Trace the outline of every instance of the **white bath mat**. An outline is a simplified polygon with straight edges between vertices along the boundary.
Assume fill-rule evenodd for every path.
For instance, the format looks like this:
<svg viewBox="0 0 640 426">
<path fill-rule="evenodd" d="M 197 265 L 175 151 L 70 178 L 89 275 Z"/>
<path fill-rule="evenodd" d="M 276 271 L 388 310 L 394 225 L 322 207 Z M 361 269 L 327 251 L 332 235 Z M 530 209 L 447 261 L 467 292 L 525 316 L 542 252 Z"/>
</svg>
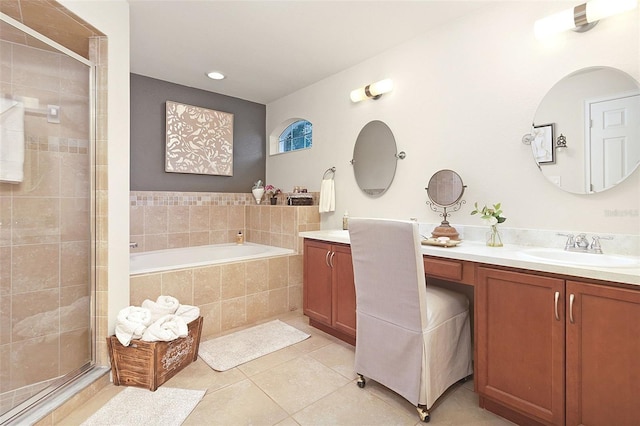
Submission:
<svg viewBox="0 0 640 426">
<path fill-rule="evenodd" d="M 206 392 L 205 390 L 194 390 L 160 387 L 154 392 L 147 389 L 128 387 L 115 396 L 84 422 L 81 426 L 131 426 L 148 425 L 177 426 L 181 425 L 204 396 Z"/>
<path fill-rule="evenodd" d="M 274 320 L 266 323 L 207 341 L 201 342 L 199 349 L 199 356 L 212 368 L 217 371 L 225 371 L 239 365 L 286 347 L 307 339 L 310 335 L 278 320 Z"/>
</svg>

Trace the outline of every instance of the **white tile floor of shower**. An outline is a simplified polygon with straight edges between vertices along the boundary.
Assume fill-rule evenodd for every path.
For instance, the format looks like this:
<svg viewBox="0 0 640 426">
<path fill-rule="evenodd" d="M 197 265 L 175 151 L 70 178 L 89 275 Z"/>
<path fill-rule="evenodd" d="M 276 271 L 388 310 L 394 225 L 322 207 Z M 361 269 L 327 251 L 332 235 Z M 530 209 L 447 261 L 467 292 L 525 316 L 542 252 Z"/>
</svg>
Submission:
<svg viewBox="0 0 640 426">
<path fill-rule="evenodd" d="M 415 409 L 410 403 L 372 380 L 368 380 L 364 390 L 356 386 L 356 375 L 353 370 L 354 347 L 308 325 L 308 319 L 299 312 L 291 312 L 277 318 L 311 335 L 309 339 L 224 372 L 215 372 L 199 358 L 162 386 L 189 389 L 207 389 L 206 394 L 186 420 L 184 425 L 277 425 L 281 426 L 306 425 L 422 425 Z M 478 397 L 473 391 L 473 381 L 453 385 L 436 403 L 431 415 L 430 425 L 502 426 L 513 424 L 478 407 Z M 125 387 L 108 385 L 89 401 L 57 424 L 63 425 L 76 425 L 81 423 Z"/>
</svg>

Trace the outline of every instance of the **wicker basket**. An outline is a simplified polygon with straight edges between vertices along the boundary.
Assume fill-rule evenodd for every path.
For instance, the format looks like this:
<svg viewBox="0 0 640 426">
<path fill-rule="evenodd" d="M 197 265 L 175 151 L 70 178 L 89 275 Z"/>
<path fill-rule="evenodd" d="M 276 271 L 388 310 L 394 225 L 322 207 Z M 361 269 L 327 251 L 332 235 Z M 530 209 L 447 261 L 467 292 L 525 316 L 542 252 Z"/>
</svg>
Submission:
<svg viewBox="0 0 640 426">
<path fill-rule="evenodd" d="M 111 363 L 113 382 L 116 386 L 122 385 L 143 387 L 155 391 L 160 386 L 188 365 L 197 359 L 202 328 L 203 318 L 199 317 L 188 324 L 188 336 L 167 342 L 147 342 L 139 340 L 132 340 L 130 346 L 123 346 L 115 336 L 108 337 L 107 342 Z"/>
</svg>

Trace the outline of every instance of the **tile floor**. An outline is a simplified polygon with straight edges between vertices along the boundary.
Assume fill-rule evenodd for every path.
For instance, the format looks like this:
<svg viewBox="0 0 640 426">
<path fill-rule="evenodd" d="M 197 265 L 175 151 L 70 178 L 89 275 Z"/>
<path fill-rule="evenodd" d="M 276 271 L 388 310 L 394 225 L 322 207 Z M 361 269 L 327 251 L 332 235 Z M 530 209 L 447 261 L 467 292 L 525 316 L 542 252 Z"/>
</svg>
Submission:
<svg viewBox="0 0 640 426">
<path fill-rule="evenodd" d="M 311 335 L 309 339 L 224 372 L 215 372 L 199 358 L 162 386 L 191 389 L 207 389 L 206 395 L 186 420 L 184 425 L 275 425 L 282 426 L 305 425 L 424 425 L 419 419 L 414 407 L 404 399 L 373 381 L 368 379 L 365 389 L 360 389 L 356 384 L 356 375 L 353 370 L 354 347 L 309 326 L 307 318 L 297 311 L 277 317 L 281 320 Z M 456 426 L 460 425 L 485 426 L 513 425 L 511 423 L 478 407 L 478 397 L 473 391 L 473 381 L 455 385 L 438 401 L 431 415 L 430 425 Z M 58 425 L 78 425 L 125 387 L 109 385 L 88 402 L 61 421 Z"/>
</svg>

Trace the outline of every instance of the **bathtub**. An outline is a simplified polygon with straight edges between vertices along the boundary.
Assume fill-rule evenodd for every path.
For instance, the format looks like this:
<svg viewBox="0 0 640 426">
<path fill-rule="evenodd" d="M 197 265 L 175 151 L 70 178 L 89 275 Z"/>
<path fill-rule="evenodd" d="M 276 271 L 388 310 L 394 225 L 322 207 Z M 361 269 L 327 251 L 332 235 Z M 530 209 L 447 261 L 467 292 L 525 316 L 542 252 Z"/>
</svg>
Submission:
<svg viewBox="0 0 640 426">
<path fill-rule="evenodd" d="M 189 247 L 134 253 L 130 254 L 130 275 L 135 275 L 179 269 L 198 267 L 210 265 L 250 260 L 268 257 L 289 255 L 294 254 L 293 250 L 289 249 L 252 243 L 246 243 L 239 245 L 232 243 Z"/>
</svg>

